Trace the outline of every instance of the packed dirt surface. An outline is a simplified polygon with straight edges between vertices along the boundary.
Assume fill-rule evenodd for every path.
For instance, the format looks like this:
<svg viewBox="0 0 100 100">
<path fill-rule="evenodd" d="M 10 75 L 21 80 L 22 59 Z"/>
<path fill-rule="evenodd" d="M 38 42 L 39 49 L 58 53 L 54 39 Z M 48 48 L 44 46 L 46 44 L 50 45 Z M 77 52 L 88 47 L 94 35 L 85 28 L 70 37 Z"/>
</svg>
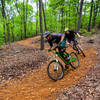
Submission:
<svg viewBox="0 0 100 100">
<path fill-rule="evenodd" d="M 37 37 L 33 38 L 32 38 L 18 42 L 12 44 L 11 48 L 10 48 L 0 55 L 3 58 L 0 58 L 0 75 L 1 79 L 0 92 L 0 100 L 56 100 L 58 97 L 58 100 L 72 100 L 70 99 L 65 99 L 62 97 L 63 93 L 63 90 L 65 90 L 73 86 L 71 85 L 77 84 L 82 77 L 86 77 L 84 76 L 96 65 L 97 61 L 97 51 L 94 46 L 90 45 L 91 46 L 85 45 L 88 43 L 84 43 L 83 45 L 85 49 L 84 51 L 86 55 L 85 59 L 82 55 L 79 55 L 80 64 L 79 68 L 78 68 L 75 70 L 70 67 L 69 69 L 65 71 L 65 75 L 63 79 L 55 82 L 48 77 L 47 72 L 47 66 L 50 61 L 51 61 L 53 53 L 49 53 L 49 55 L 47 51 L 41 51 L 39 49 L 40 45 L 39 44 L 40 40 L 38 35 Z M 74 50 L 72 50 L 68 48 L 68 52 L 72 51 Z M 48 45 L 46 43 L 46 50 Z M 57 96 L 59 96 L 60 94 L 60 97 Z M 19 76 L 19 80 L 18 78 Z"/>
<path fill-rule="evenodd" d="M 95 47 L 95 48 L 98 52 L 97 55 L 98 59 L 97 57 L 97 62 L 95 66 L 91 68 L 91 69 L 78 83 L 78 84 L 73 85 L 71 88 L 67 89 L 64 90 L 56 100 L 100 100 L 100 35 L 98 35 L 96 39 L 93 41 L 92 42 L 93 43 L 94 41 L 94 44 L 89 45 L 91 44 L 88 43 L 91 42 L 92 41 L 87 41 L 89 42 L 86 44 L 90 46 Z"/>
</svg>

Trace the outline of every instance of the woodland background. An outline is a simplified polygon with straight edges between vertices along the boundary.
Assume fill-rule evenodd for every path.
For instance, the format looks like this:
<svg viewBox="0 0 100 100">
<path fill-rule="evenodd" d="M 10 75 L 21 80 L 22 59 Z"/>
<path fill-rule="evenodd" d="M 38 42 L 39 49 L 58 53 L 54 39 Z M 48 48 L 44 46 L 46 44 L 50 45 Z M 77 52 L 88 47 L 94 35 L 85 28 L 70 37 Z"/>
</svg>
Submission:
<svg viewBox="0 0 100 100">
<path fill-rule="evenodd" d="M 10 43 L 12 42 L 21 40 L 38 35 L 41 33 L 43 34 L 46 31 L 50 31 L 51 33 L 56 32 L 64 32 L 65 27 L 67 27 L 70 29 L 76 30 L 80 32 L 80 34 L 88 34 L 92 33 L 96 31 L 96 29 L 100 28 L 100 0 L 42 0 L 44 1 L 40 0 L 0 0 L 0 45 L 4 44 L 5 43 Z M 42 16 L 42 20 L 41 18 Z"/>
</svg>

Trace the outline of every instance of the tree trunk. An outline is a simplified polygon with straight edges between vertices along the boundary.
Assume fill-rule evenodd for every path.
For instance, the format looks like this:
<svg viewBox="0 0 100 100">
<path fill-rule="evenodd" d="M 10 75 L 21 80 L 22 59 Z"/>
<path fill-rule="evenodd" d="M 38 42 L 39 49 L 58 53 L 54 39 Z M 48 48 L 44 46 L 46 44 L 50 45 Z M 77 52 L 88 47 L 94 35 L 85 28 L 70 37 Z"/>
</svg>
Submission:
<svg viewBox="0 0 100 100">
<path fill-rule="evenodd" d="M 75 9 L 76 7 L 75 11 L 76 15 L 75 13 L 75 32 L 77 29 L 77 22 L 78 10 L 77 3 L 79 6 L 79 1 L 75 3 Z"/>
<path fill-rule="evenodd" d="M 26 30 L 25 30 L 27 34 L 27 21 L 28 11 L 28 1 L 30 0 L 27 0 L 26 5 L 26 17 L 25 21 L 26 23 L 25 28 Z"/>
<path fill-rule="evenodd" d="M 64 21 L 66 21 L 65 25 L 67 28 L 67 10 L 66 13 L 66 20 Z"/>
<path fill-rule="evenodd" d="M 91 5 L 90 16 L 89 20 L 88 31 L 90 32 L 91 27 L 91 23 L 92 15 L 93 3 L 95 1 L 91 0 Z"/>
<path fill-rule="evenodd" d="M 4 38 L 4 42 L 7 43 L 6 39 L 5 26 L 6 25 L 5 22 L 6 18 L 5 9 L 5 1 L 3 0 L 1 0 L 2 10 L 3 22 L 3 30 Z"/>
<path fill-rule="evenodd" d="M 59 26 L 58 30 L 60 31 L 61 30 L 60 27 L 61 29 L 60 25 L 61 27 L 60 19 L 61 21 L 60 11 L 59 9 Z"/>
<path fill-rule="evenodd" d="M 40 27 L 41 39 L 41 50 L 45 49 L 44 48 L 44 43 L 43 32 L 42 19 L 42 0 L 39 0 L 39 9 L 40 21 Z"/>
<path fill-rule="evenodd" d="M 98 1 L 95 6 L 95 3 L 94 6 L 94 14 L 93 19 L 92 28 L 95 27 L 95 22 L 98 10 Z"/>
<path fill-rule="evenodd" d="M 62 33 L 64 29 L 63 26 L 63 8 L 61 8 L 61 14 L 62 18 L 61 23 L 61 31 Z"/>
<path fill-rule="evenodd" d="M 22 25 L 24 21 L 23 18 L 25 17 L 22 17 L 21 13 L 18 9 L 17 2 L 17 0 L 16 1 L 15 3 L 17 11 L 20 16 L 21 20 L 21 21 L 20 25 L 21 23 L 20 31 L 21 32 L 20 36 L 20 40 L 22 40 L 23 39 L 22 30 L 23 25 Z M 23 22 L 22 23 L 22 21 L 23 21 Z"/>
<path fill-rule="evenodd" d="M 77 31 L 79 31 L 81 24 L 81 18 L 83 5 L 84 0 L 81 0 L 80 4 L 80 8 L 78 21 L 78 26 Z"/>
<path fill-rule="evenodd" d="M 12 35 L 13 43 L 15 39 L 13 31 L 14 27 L 14 19 L 12 19 L 12 22 L 13 24 L 11 28 L 12 32 Z"/>
<path fill-rule="evenodd" d="M 44 21 L 45 31 L 47 31 L 46 22 L 46 18 L 44 8 L 43 1 L 42 3 L 42 7 L 43 11 Z"/>
<path fill-rule="evenodd" d="M 7 28 L 7 32 L 8 42 L 10 45 L 10 35 L 9 26 L 9 22 L 6 23 Z"/>
<path fill-rule="evenodd" d="M 26 24 L 25 11 L 25 6 L 24 1 L 26 0 L 23 0 L 23 17 L 24 29 L 24 36 L 26 39 Z"/>
<path fill-rule="evenodd" d="M 38 33 L 38 2 L 36 2 L 37 7 L 37 11 L 36 22 L 36 36 Z"/>
<path fill-rule="evenodd" d="M 22 35 L 23 29 L 22 31 L 23 24 L 22 20 L 23 22 L 23 17 L 21 15 L 21 25 L 20 32 L 21 30 L 20 38 L 22 41 L 23 37 L 23 33 Z"/>
</svg>

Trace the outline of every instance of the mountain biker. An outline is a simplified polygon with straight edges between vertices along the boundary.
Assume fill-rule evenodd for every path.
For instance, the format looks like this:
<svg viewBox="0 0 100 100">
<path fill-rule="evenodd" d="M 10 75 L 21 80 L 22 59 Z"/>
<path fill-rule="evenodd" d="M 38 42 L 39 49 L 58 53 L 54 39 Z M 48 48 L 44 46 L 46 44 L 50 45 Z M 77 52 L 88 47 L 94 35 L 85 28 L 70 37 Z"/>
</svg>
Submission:
<svg viewBox="0 0 100 100">
<path fill-rule="evenodd" d="M 50 33 L 48 30 L 47 32 L 45 32 L 44 36 L 49 44 L 50 45 L 50 49 L 47 51 L 51 51 L 51 47 L 52 48 L 54 43 L 55 43 L 61 46 L 62 48 L 65 47 L 66 43 L 66 41 L 65 34 L 61 33 L 57 33 L 51 34 Z"/>
<path fill-rule="evenodd" d="M 60 46 L 58 48 L 60 54 L 64 57 L 64 55 L 63 55 L 65 50 L 67 50 L 63 48 L 66 47 L 66 39 L 65 34 L 59 33 L 50 34 L 49 30 L 48 32 L 45 32 L 44 36 L 49 44 L 50 45 L 50 49 L 47 50 L 50 51 L 51 51 L 51 47 L 52 48 L 54 43 L 55 43 Z M 66 60 L 67 60 L 71 59 L 70 58 L 68 54 L 66 58 L 65 56 Z M 68 69 L 69 68 L 67 64 L 65 65 L 65 69 Z"/>
<path fill-rule="evenodd" d="M 70 30 L 67 28 L 65 28 L 64 33 L 65 31 L 65 36 L 68 42 L 67 41 L 67 45 L 70 45 L 72 43 L 70 42 L 75 42 L 76 40 L 76 35 L 80 38 L 84 36 L 79 35 L 79 33 L 72 30 Z"/>
</svg>

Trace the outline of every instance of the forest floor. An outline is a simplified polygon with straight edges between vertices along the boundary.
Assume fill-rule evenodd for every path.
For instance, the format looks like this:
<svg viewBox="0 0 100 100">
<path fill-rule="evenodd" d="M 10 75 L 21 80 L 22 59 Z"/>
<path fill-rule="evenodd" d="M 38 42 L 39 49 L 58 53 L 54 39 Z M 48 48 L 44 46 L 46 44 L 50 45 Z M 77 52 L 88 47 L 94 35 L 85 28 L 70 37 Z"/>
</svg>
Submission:
<svg viewBox="0 0 100 100">
<path fill-rule="evenodd" d="M 45 46 L 46 50 L 40 51 L 40 41 L 39 36 L 32 38 L 13 43 L 10 46 L 4 47 L 0 50 L 0 100 L 57 100 L 100 100 L 100 90 L 100 49 L 99 44 L 100 46 L 100 39 L 99 41 L 100 36 L 96 35 L 90 36 L 92 37 L 96 37 L 93 44 L 87 42 L 91 38 L 86 38 L 82 40 L 82 42 L 86 56 L 85 58 L 81 55 L 79 55 L 80 63 L 80 67 L 75 70 L 71 68 L 65 71 L 65 75 L 63 79 L 55 82 L 48 77 L 47 72 L 47 66 L 49 62 L 53 59 L 53 53 L 51 52 L 49 53 L 47 52 L 48 46 L 46 43 Z M 73 51 L 70 47 L 66 50 L 69 52 Z"/>
</svg>

